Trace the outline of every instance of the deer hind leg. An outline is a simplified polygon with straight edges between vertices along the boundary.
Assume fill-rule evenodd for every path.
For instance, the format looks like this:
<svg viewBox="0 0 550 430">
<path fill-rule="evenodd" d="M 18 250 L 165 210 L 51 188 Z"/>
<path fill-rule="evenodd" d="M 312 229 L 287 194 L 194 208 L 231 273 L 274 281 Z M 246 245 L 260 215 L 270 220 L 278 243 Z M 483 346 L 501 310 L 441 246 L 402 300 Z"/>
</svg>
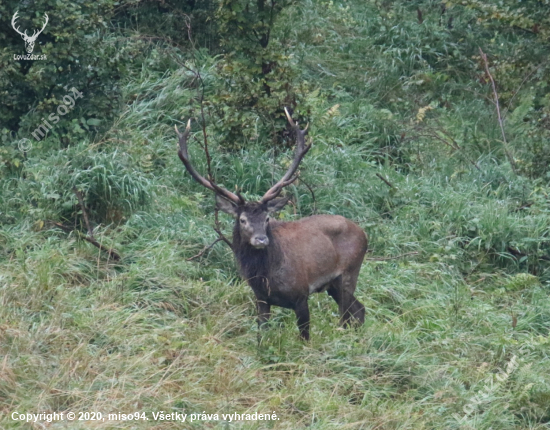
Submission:
<svg viewBox="0 0 550 430">
<path fill-rule="evenodd" d="M 351 304 L 348 312 L 350 316 L 352 316 L 358 321 L 359 325 L 363 325 L 365 318 L 365 309 L 364 305 L 360 302 L 352 295 L 351 298 Z M 348 319 L 349 321 L 349 316 Z"/>
<path fill-rule="evenodd" d="M 309 331 L 310 327 L 310 314 L 308 305 L 307 298 L 298 302 L 294 309 L 297 319 L 298 327 L 300 331 L 300 335 L 304 340 L 308 341 L 310 337 Z"/>
<path fill-rule="evenodd" d="M 364 323 L 365 317 L 365 306 L 355 298 L 354 293 L 355 292 L 358 278 L 361 267 L 361 263 L 356 267 L 343 274 L 343 283 L 342 290 L 344 294 L 346 303 L 345 307 L 347 314 L 347 321 L 349 321 L 350 317 L 354 317 L 357 322 L 361 325 Z"/>
<path fill-rule="evenodd" d="M 328 294 L 335 300 L 338 305 L 339 309 L 340 319 L 340 325 L 347 326 L 349 325 L 349 321 L 352 315 L 350 312 L 352 307 L 352 300 L 353 296 L 350 297 L 346 292 L 345 285 L 345 279 L 344 275 L 340 275 L 331 282 L 330 286 L 327 290 Z"/>
<path fill-rule="evenodd" d="M 341 318 L 340 320 L 340 324 L 345 324 L 343 319 L 344 315 L 344 310 L 342 298 L 342 286 L 343 284 L 342 275 L 339 275 L 338 277 L 331 281 L 329 288 L 327 289 L 327 293 L 333 298 L 338 305 L 339 309 L 339 314 Z"/>
<path fill-rule="evenodd" d="M 339 276 L 332 281 L 330 286 L 327 291 L 330 296 L 336 301 L 339 307 L 340 318 L 340 324 L 346 327 L 350 325 L 350 320 L 352 317 L 356 319 L 361 326 L 364 322 L 365 316 L 365 308 L 353 295 L 356 286 L 359 270 L 356 270 Z"/>
</svg>

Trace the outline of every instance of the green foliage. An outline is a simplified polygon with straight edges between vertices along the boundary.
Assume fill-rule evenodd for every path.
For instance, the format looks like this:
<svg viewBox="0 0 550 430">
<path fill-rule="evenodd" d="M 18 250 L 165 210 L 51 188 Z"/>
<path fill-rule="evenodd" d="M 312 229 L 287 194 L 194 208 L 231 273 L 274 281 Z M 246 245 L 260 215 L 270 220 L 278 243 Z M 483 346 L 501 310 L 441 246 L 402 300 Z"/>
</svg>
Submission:
<svg viewBox="0 0 550 430">
<path fill-rule="evenodd" d="M 510 112 L 507 130 L 511 135 L 513 149 L 518 159 L 518 165 L 523 173 L 532 176 L 544 175 L 550 162 L 550 95 L 550 64 L 547 59 L 550 52 L 549 36 L 550 32 L 550 5 L 545 1 L 522 2 L 504 1 L 496 3 L 477 0 L 453 1 L 447 3 L 458 8 L 465 8 L 474 14 L 477 25 L 487 30 L 490 35 L 486 49 L 492 53 L 491 68 L 497 82 L 501 106 L 506 106 L 504 116 Z M 480 73 L 484 73 L 483 66 L 479 63 Z M 487 80 L 487 76 L 481 79 Z"/>
<path fill-rule="evenodd" d="M 246 0 L 218 0 L 218 4 L 217 17 L 220 21 L 219 28 L 222 34 L 222 46 L 226 46 L 229 50 L 236 50 L 245 55 L 255 56 L 258 52 L 258 48 L 267 48 L 277 19 L 283 9 L 293 4 L 292 0 L 260 0 L 256 1 Z"/>
<path fill-rule="evenodd" d="M 280 142 L 285 138 L 284 133 L 286 126 L 283 110 L 285 106 L 293 110 L 299 106 L 297 114 L 308 115 L 310 109 L 306 102 L 305 96 L 309 90 L 307 83 L 300 83 L 290 48 L 280 33 L 276 31 L 283 12 L 295 3 L 287 0 L 220 0 L 216 16 L 220 32 L 223 59 L 218 70 L 219 84 L 210 98 L 209 103 L 219 120 L 217 128 L 223 135 L 225 146 L 231 148 L 243 147 L 243 140 L 248 142 L 269 137 L 267 141 Z"/>
<path fill-rule="evenodd" d="M 51 133 L 61 138 L 87 127 L 89 118 L 108 121 L 118 109 L 117 78 L 125 74 L 128 63 L 136 53 L 122 46 L 117 39 L 109 34 L 109 22 L 112 16 L 114 5 L 112 0 L 92 1 L 85 0 L 63 4 L 52 0 L 41 2 L 38 10 L 31 3 L 23 7 L 16 1 L 3 2 L 0 11 L 2 18 L 2 30 L 0 34 L 2 45 L 0 71 L 0 91 L 3 101 L 0 111 L 0 120 L 3 129 L 13 132 L 19 131 L 20 138 L 32 138 L 31 133 L 41 124 L 41 119 L 56 111 L 67 91 L 64 87 L 74 87 L 84 94 L 83 99 L 76 102 L 74 109 L 63 117 Z M 30 35 L 34 29 L 40 29 L 44 22 L 44 13 L 48 12 L 49 22 L 37 40 L 33 54 L 46 56 L 45 60 L 27 61 L 14 59 L 15 55 L 26 54 L 23 39 L 11 28 L 10 19 L 17 9 L 19 13 L 18 25 Z M 73 120 L 78 121 L 76 126 L 71 125 Z"/>
<path fill-rule="evenodd" d="M 90 212 L 92 223 L 120 223 L 128 215 L 137 209 L 145 206 L 151 197 L 149 180 L 146 174 L 139 174 L 135 168 L 137 164 L 129 155 L 115 151 L 106 153 L 90 147 L 87 142 L 68 148 L 50 152 L 49 156 L 44 156 L 43 147 L 36 147 L 30 151 L 28 158 L 22 165 L 20 178 L 12 181 L 9 188 L 6 192 L 2 207 L 3 222 L 11 222 L 23 215 L 29 215 L 37 222 L 43 224 L 45 220 L 57 220 L 73 224 L 78 221 L 82 221 L 82 217 L 78 215 L 79 210 L 77 197 L 74 192 L 75 187 L 85 196 L 85 203 Z"/>
<path fill-rule="evenodd" d="M 28 138 L 35 142 L 43 138 L 43 134 L 32 135 L 45 119 L 57 112 L 70 88 L 74 87 L 84 95 L 70 107 L 68 113 L 61 115 L 48 133 L 61 140 L 65 146 L 89 132 L 103 132 L 109 128 L 113 119 L 121 112 L 121 82 L 140 70 L 144 62 L 163 71 L 175 67 L 169 48 L 175 45 L 182 48 L 188 43 L 188 33 L 181 21 L 192 22 L 204 32 L 198 43 L 217 46 L 217 39 L 212 36 L 214 29 L 206 23 L 213 15 L 209 1 L 165 2 L 161 5 L 145 1 L 82 0 L 65 4 L 52 0 L 42 2 L 37 10 L 32 3 L 22 7 L 19 2 L 11 0 L 0 5 L 2 20 L 0 62 L 0 92 L 3 102 L 0 108 L 0 120 L 3 143 L 17 135 L 19 139 Z M 11 27 L 10 20 L 16 10 L 20 11 L 17 23 L 21 31 L 39 29 L 44 22 L 44 12 L 48 14 L 49 22 L 37 40 L 33 54 L 44 55 L 47 59 L 32 61 L 17 60 L 13 56 L 25 53 L 23 40 Z"/>
</svg>

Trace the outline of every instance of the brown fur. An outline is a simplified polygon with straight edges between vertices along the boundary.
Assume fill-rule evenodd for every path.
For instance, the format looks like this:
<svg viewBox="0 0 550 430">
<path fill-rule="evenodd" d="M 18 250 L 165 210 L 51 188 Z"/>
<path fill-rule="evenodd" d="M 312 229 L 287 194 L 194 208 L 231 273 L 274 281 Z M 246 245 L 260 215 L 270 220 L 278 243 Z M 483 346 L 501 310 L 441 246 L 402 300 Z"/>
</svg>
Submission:
<svg viewBox="0 0 550 430">
<path fill-rule="evenodd" d="M 297 315 L 300 332 L 303 338 L 309 339 L 309 311 L 307 301 L 310 294 L 327 291 L 338 302 L 342 325 L 347 325 L 353 315 L 362 325 L 365 313 L 364 307 L 354 296 L 357 279 L 367 247 L 367 237 L 361 228 L 351 221 L 341 216 L 331 215 L 316 215 L 292 222 L 264 221 L 269 212 L 267 204 L 255 203 L 248 203 L 227 211 L 233 214 L 236 219 L 233 235 L 233 248 L 241 273 L 253 290 L 256 297 L 259 315 L 259 323 L 263 324 L 270 317 L 270 307 L 274 305 L 293 309 Z M 250 243 L 256 235 L 266 235 L 269 241 L 269 245 L 259 249 Z M 248 222 L 244 225 L 239 221 L 243 218 Z"/>
</svg>

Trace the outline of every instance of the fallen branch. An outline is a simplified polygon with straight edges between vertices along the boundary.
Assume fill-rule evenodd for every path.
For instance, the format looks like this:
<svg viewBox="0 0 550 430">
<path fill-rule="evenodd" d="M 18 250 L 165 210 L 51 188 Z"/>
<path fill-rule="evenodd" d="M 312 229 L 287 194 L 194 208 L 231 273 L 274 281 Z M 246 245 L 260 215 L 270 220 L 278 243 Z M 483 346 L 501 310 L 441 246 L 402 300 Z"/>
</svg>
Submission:
<svg viewBox="0 0 550 430">
<path fill-rule="evenodd" d="M 62 224 L 52 221 L 51 222 L 53 225 L 68 233 L 77 233 L 78 237 L 90 243 L 98 248 L 102 251 L 106 252 L 113 260 L 119 261 L 121 258 L 120 254 L 115 250 L 111 248 L 106 247 L 100 243 L 95 239 L 84 234 L 77 230 L 73 230 L 73 229 Z"/>
<path fill-rule="evenodd" d="M 376 261 L 385 261 L 398 259 L 403 257 L 411 255 L 416 255 L 420 253 L 418 252 L 414 251 L 416 252 L 411 252 L 392 257 L 380 257 L 366 258 L 363 260 Z"/>
<path fill-rule="evenodd" d="M 392 184 L 381 175 L 378 173 L 376 173 L 376 176 L 389 186 L 391 188 L 395 188 Z"/>
<path fill-rule="evenodd" d="M 82 194 L 80 192 L 76 187 L 73 187 L 73 191 L 77 197 L 78 200 L 82 211 L 83 216 L 87 229 L 88 235 L 93 238 L 93 231 L 90 224 L 83 200 Z"/>
<path fill-rule="evenodd" d="M 485 70 L 491 82 L 494 98 L 495 103 L 497 111 L 498 121 L 501 130 L 503 141 L 504 147 L 504 151 L 515 175 L 517 175 L 517 168 L 514 160 L 508 149 L 508 144 L 505 133 L 504 127 L 504 123 L 502 118 L 500 109 L 499 98 L 495 82 L 491 73 L 490 72 L 488 64 L 487 55 L 479 48 L 480 55 L 484 62 Z"/>
<path fill-rule="evenodd" d="M 223 240 L 223 238 L 222 237 L 218 237 L 214 242 L 209 245 L 205 246 L 199 253 L 191 257 L 186 259 L 186 261 L 191 261 L 193 260 L 201 257 L 217 243 Z"/>
</svg>

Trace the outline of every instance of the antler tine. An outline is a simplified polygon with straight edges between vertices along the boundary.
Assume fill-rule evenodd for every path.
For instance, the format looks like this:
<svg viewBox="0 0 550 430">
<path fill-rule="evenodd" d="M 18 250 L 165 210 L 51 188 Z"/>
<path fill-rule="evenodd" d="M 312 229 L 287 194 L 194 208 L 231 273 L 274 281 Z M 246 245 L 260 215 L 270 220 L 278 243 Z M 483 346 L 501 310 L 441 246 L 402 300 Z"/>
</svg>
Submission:
<svg viewBox="0 0 550 430">
<path fill-rule="evenodd" d="M 35 30 L 33 33 L 33 36 L 30 37 L 33 37 L 37 36 L 42 33 L 47 24 L 49 20 L 47 13 L 45 13 L 45 22 L 41 30 Z M 38 33 L 36 32 L 38 31 Z"/>
<path fill-rule="evenodd" d="M 15 21 L 17 20 L 18 16 L 18 11 L 16 11 L 12 19 L 12 26 L 15 31 L 22 36 L 25 35 L 19 31 L 18 27 L 14 26 L 16 25 Z"/>
<path fill-rule="evenodd" d="M 227 199 L 237 204 L 242 204 L 244 199 L 231 192 L 218 186 L 213 180 L 206 179 L 196 171 L 190 162 L 188 151 L 187 141 L 191 128 L 191 119 L 189 119 L 184 133 L 180 133 L 176 125 L 175 129 L 178 135 L 179 141 L 179 145 L 178 156 L 193 179 L 205 187 Z"/>
<path fill-rule="evenodd" d="M 290 115 L 286 107 L 284 107 L 285 113 L 290 124 L 294 131 L 296 140 L 296 148 L 293 162 L 283 177 L 265 193 L 260 201 L 264 203 L 273 199 L 279 195 L 283 188 L 291 184 L 299 177 L 295 174 L 302 159 L 311 147 L 311 143 L 307 146 L 305 142 L 305 137 L 308 133 L 309 123 L 305 129 L 301 130 L 297 121 L 295 122 Z"/>
</svg>

